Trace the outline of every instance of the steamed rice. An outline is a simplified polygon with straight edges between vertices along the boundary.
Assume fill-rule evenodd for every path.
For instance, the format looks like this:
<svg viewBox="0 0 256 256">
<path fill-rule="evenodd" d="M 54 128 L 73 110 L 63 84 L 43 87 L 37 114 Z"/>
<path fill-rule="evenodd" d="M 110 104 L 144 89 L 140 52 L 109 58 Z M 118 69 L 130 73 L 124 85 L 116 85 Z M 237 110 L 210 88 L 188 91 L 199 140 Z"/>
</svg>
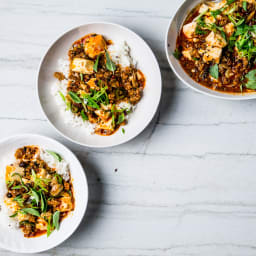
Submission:
<svg viewBox="0 0 256 256">
<path fill-rule="evenodd" d="M 62 178 L 66 181 L 68 181 L 70 179 L 69 172 L 69 167 L 67 162 L 63 159 L 60 161 L 59 161 L 50 154 L 43 149 L 40 148 L 40 158 L 47 163 L 48 166 L 52 168 L 55 168 L 57 173 L 62 176 Z"/>
</svg>

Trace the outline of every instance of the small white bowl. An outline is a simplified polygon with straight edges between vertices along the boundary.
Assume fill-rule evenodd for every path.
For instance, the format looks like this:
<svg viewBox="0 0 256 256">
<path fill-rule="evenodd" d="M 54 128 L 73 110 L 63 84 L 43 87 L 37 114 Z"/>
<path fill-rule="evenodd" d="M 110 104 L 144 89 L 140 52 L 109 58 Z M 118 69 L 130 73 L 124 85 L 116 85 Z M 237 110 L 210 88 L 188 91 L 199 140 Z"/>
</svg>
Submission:
<svg viewBox="0 0 256 256">
<path fill-rule="evenodd" d="M 56 40 L 51 46 L 43 58 L 39 68 L 37 90 L 39 99 L 43 112 L 50 123 L 56 128 L 59 133 L 68 139 L 78 144 L 90 147 L 109 147 L 125 143 L 133 138 L 143 131 L 146 126 L 150 123 L 156 112 L 160 101 L 162 86 L 160 69 L 157 61 L 153 53 L 150 48 L 142 38 L 130 30 L 117 24 L 107 23 L 90 23 L 75 28 L 65 33 Z M 51 94 L 51 88 L 55 81 L 53 74 L 57 70 L 57 66 L 58 59 L 67 57 L 68 51 L 74 41 L 89 33 L 96 33 L 104 35 L 107 39 L 111 39 L 113 43 L 122 41 L 126 41 L 130 48 L 132 57 L 137 61 L 138 67 L 144 74 L 146 78 L 146 83 L 142 98 L 137 105 L 135 110 L 130 116 L 127 125 L 123 126 L 111 136 L 102 136 L 94 134 L 90 134 L 86 133 L 83 127 L 75 127 L 65 124 L 54 98 Z M 125 133 L 122 133 L 122 128 L 125 128 Z"/>
<path fill-rule="evenodd" d="M 233 100 L 245 100 L 252 99 L 256 98 L 256 93 L 226 93 L 212 90 L 196 82 L 191 78 L 189 76 L 183 69 L 178 60 L 173 56 L 173 52 L 175 51 L 176 47 L 176 43 L 177 37 L 182 26 L 187 16 L 193 8 L 201 2 L 201 0 L 186 0 L 178 9 L 175 14 L 170 21 L 167 29 L 165 45 L 166 55 L 169 63 L 172 69 L 179 79 L 185 84 L 189 87 L 197 91 L 206 95 L 222 99 Z"/>
<path fill-rule="evenodd" d="M 40 135 L 32 134 L 22 134 L 13 136 L 0 141 L 0 177 L 4 178 L 5 166 L 11 163 L 15 150 L 20 147 L 27 145 L 37 145 L 43 148 L 54 151 L 60 154 L 69 164 L 71 177 L 73 182 L 74 195 L 75 201 L 75 209 L 61 222 L 59 230 L 54 232 L 48 237 L 44 235 L 34 238 L 25 238 L 21 230 L 16 228 L 10 228 L 2 223 L 8 216 L 3 215 L 4 214 L 3 208 L 0 212 L 0 247 L 7 250 L 20 253 L 35 253 L 45 251 L 57 246 L 71 236 L 73 232 L 77 229 L 83 217 L 87 207 L 88 199 L 88 189 L 87 180 L 82 166 L 74 154 L 68 149 L 57 141 Z M 0 187 L 5 186 L 4 179 L 0 179 Z M 1 207 L 5 207 L 4 203 Z"/>
</svg>

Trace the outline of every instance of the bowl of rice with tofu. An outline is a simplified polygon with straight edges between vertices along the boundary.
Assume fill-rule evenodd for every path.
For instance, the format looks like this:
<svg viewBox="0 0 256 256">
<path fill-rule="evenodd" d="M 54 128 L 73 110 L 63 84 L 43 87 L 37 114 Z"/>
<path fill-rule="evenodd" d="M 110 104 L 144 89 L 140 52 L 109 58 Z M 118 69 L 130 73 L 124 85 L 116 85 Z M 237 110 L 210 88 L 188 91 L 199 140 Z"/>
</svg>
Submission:
<svg viewBox="0 0 256 256">
<path fill-rule="evenodd" d="M 75 142 L 86 146 L 97 147 L 106 147 L 120 144 L 131 139 L 140 133 L 152 119 L 158 107 L 161 94 L 161 78 L 159 66 L 153 53 L 144 41 L 132 31 L 118 25 L 107 23 L 92 23 L 74 29 L 66 33 L 51 46 L 41 63 L 38 76 L 38 94 L 43 111 L 50 122 L 62 135 Z"/>
<path fill-rule="evenodd" d="M 0 227 L 2 232 L 0 234 L 0 247 L 16 252 L 25 253 L 32 253 L 44 251 L 54 247 L 68 238 L 76 229 L 80 223 L 84 215 L 87 206 L 88 198 L 88 190 L 87 181 L 82 167 L 74 154 L 61 144 L 53 140 L 43 136 L 32 134 L 23 134 L 10 137 L 0 142 Z"/>
<path fill-rule="evenodd" d="M 171 20 L 167 31 L 166 40 L 166 53 L 168 61 L 174 72 L 186 85 L 197 91 L 207 95 L 225 99 L 236 100 L 252 99 L 256 97 L 256 72 L 255 68 L 256 52 L 256 37 L 255 33 L 256 25 L 256 0 L 227 0 L 215 1 L 186 0 L 180 7 Z"/>
</svg>

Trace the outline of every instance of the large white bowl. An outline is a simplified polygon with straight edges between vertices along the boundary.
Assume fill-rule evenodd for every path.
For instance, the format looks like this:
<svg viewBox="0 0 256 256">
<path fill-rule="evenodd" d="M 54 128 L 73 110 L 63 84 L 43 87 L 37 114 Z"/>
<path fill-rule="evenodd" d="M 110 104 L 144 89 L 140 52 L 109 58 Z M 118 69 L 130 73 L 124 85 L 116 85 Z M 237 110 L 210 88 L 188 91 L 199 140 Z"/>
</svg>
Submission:
<svg viewBox="0 0 256 256">
<path fill-rule="evenodd" d="M 59 231 L 55 231 L 48 237 L 44 235 L 34 238 L 24 238 L 23 233 L 18 229 L 8 227 L 1 222 L 5 219 L 5 216 L 1 216 L 5 211 L 0 211 L 1 224 L 0 222 L 0 247 L 7 250 L 20 253 L 32 253 L 41 252 L 52 248 L 58 245 L 68 238 L 78 227 L 83 217 L 87 207 L 88 197 L 88 189 L 87 180 L 83 169 L 80 163 L 74 154 L 68 149 L 57 141 L 43 136 L 32 134 L 23 134 L 7 138 L 0 142 L 0 177 L 4 177 L 5 167 L 6 165 L 11 163 L 10 160 L 17 148 L 27 145 L 37 145 L 43 148 L 57 152 L 69 163 L 71 178 L 72 176 L 75 201 L 75 210 L 67 216 L 61 223 Z M 0 179 L 0 186 L 5 186 L 4 179 Z M 0 206 L 5 208 L 5 205 Z"/>
<path fill-rule="evenodd" d="M 43 58 L 39 69 L 38 78 L 38 95 L 42 109 L 50 123 L 56 128 L 58 132 L 68 139 L 78 144 L 90 147 L 108 147 L 118 145 L 128 141 L 136 136 L 149 124 L 157 110 L 160 100 L 162 87 L 160 69 L 156 59 L 150 48 L 142 38 L 130 30 L 117 24 L 107 23 L 90 23 L 75 28 L 67 32 L 57 39 L 50 47 L 46 54 Z M 122 127 L 126 130 L 124 135 L 121 128 L 111 136 L 103 136 L 87 134 L 83 128 L 78 127 L 74 128 L 69 125 L 65 124 L 59 110 L 51 93 L 51 87 L 55 80 L 53 74 L 57 69 L 57 63 L 59 58 L 66 57 L 69 49 L 74 41 L 89 33 L 96 33 L 104 35 L 107 39 L 111 39 L 113 43 L 124 40 L 130 47 L 132 57 L 138 62 L 138 67 L 145 75 L 146 79 L 146 83 L 142 98 L 136 107 L 135 111 L 131 114 L 127 125 Z"/>
<path fill-rule="evenodd" d="M 170 21 L 168 26 L 166 35 L 165 48 L 168 61 L 172 69 L 179 79 L 185 84 L 189 87 L 197 91 L 206 95 L 211 96 L 218 98 L 230 100 L 244 100 L 256 98 L 256 93 L 238 93 L 234 94 L 230 93 L 225 93 L 212 90 L 197 83 L 191 78 L 189 76 L 183 69 L 178 60 L 172 55 L 175 50 L 177 37 L 181 28 L 183 23 L 184 23 L 185 19 L 191 10 L 203 0 L 186 0 L 178 9 L 175 14 Z"/>
</svg>

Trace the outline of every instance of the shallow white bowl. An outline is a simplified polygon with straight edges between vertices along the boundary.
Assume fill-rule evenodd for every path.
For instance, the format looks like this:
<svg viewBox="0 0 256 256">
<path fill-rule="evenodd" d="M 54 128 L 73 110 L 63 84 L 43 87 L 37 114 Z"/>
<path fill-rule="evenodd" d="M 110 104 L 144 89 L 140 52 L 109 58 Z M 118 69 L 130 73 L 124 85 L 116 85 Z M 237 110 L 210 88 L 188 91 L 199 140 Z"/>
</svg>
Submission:
<svg viewBox="0 0 256 256">
<path fill-rule="evenodd" d="M 108 147 L 121 144 L 130 140 L 139 134 L 149 124 L 157 110 L 160 100 L 162 87 L 160 69 L 156 59 L 153 53 L 145 41 L 132 31 L 119 25 L 110 23 L 89 23 L 75 28 L 65 33 L 52 44 L 46 54 L 43 58 L 39 69 L 38 78 L 38 94 L 41 106 L 44 113 L 49 121 L 57 130 L 61 134 L 68 139 L 78 144 L 90 147 Z M 86 134 L 84 128 L 74 128 L 64 122 L 54 98 L 51 94 L 51 87 L 55 81 L 53 74 L 57 69 L 57 63 L 59 58 L 67 57 L 68 51 L 74 41 L 89 33 L 96 33 L 104 35 L 107 39 L 111 39 L 113 43 L 124 40 L 131 47 L 131 55 L 138 62 L 138 67 L 144 74 L 146 78 L 146 83 L 142 99 L 137 105 L 135 110 L 130 116 L 127 125 L 122 127 L 126 130 L 124 135 L 121 128 L 111 136 L 101 136 L 94 134 Z"/>
<path fill-rule="evenodd" d="M 75 210 L 71 213 L 61 222 L 59 231 L 55 231 L 48 237 L 44 235 L 34 238 L 24 238 L 23 233 L 18 229 L 9 227 L 0 222 L 0 247 L 14 252 L 23 253 L 32 253 L 41 252 L 52 248 L 58 245 L 68 238 L 78 227 L 83 217 L 87 207 L 88 197 L 88 189 L 87 180 L 83 169 L 80 163 L 74 154 L 68 149 L 57 141 L 43 136 L 32 134 L 23 134 L 7 138 L 1 141 L 0 142 L 0 162 L 1 166 L 0 171 L 5 173 L 5 166 L 12 162 L 7 162 L 12 159 L 14 153 L 17 148 L 27 145 L 37 145 L 43 148 L 54 151 L 60 154 L 69 164 L 71 176 L 73 183 L 75 202 Z M 2 221 L 5 217 L 1 215 L 5 212 L 0 210 L 0 216 Z M 1 186 L 5 185 L 4 180 L 0 179 Z M 0 177 L 4 177 L 3 173 L 0 173 Z M 5 207 L 4 203 L 1 207 Z"/>
<path fill-rule="evenodd" d="M 185 84 L 189 87 L 197 91 L 206 95 L 211 96 L 218 98 L 230 100 L 244 100 L 256 98 L 256 93 L 239 93 L 235 94 L 229 93 L 224 93 L 212 90 L 197 83 L 184 71 L 179 62 L 173 55 L 173 53 L 176 47 L 176 43 L 177 37 L 184 21 L 187 16 L 192 9 L 203 0 L 186 0 L 178 9 L 174 16 L 172 18 L 168 26 L 166 35 L 165 48 L 168 61 L 172 69 L 179 79 Z"/>
</svg>

